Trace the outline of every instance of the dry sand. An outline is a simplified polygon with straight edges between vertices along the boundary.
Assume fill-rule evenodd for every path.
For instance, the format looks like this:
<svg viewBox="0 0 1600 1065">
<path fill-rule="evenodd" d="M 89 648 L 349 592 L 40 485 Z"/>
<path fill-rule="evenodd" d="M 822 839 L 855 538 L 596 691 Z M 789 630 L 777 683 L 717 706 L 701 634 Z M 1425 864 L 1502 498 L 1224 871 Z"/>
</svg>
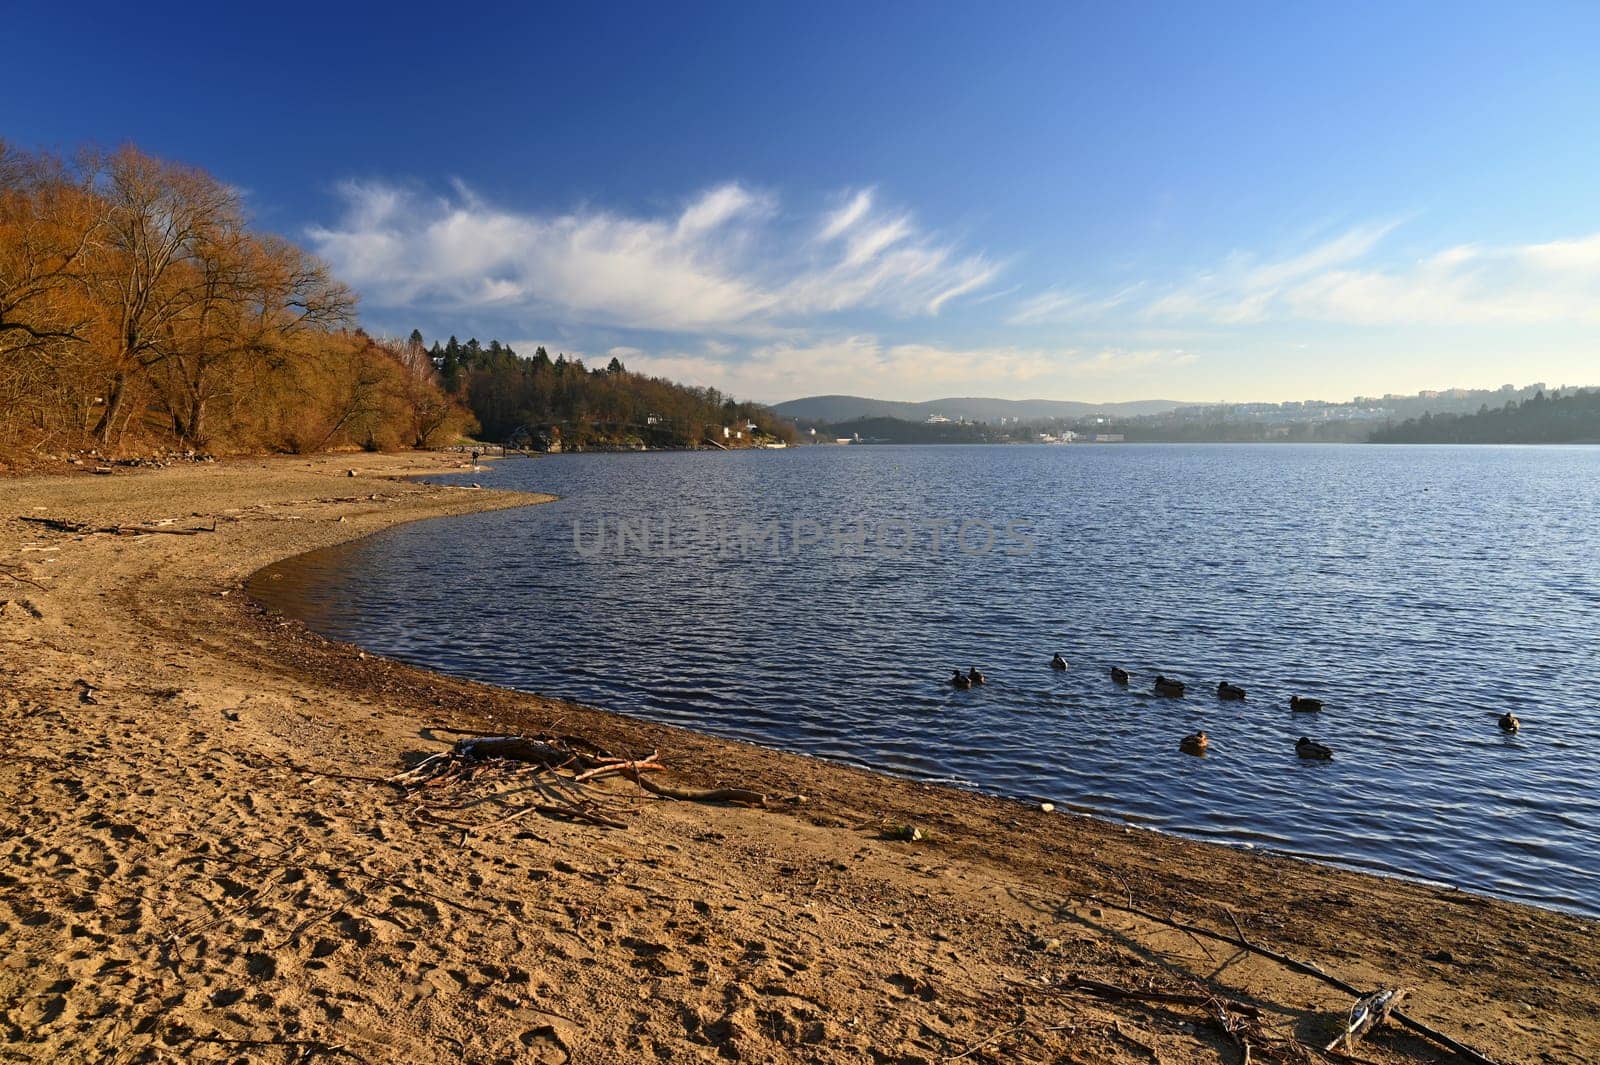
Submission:
<svg viewBox="0 0 1600 1065">
<path fill-rule="evenodd" d="M 527 497 L 419 485 L 400 475 L 455 462 L 445 455 L 253 460 L 103 476 L 0 481 L 0 707 L 7 738 L 0 768 L 0 1057 L 13 1061 L 520 1062 L 752 1061 L 1237 1063 L 1241 1055 L 1198 1007 L 1105 1001 L 1061 989 L 1080 977 L 1183 992 L 1203 985 L 1260 1007 L 1271 1033 L 1326 1043 L 1350 1002 L 1342 993 L 1271 962 L 1116 911 L 1096 896 L 1226 930 L 1231 909 L 1253 941 L 1310 960 L 1360 986 L 1406 985 L 1409 1012 L 1506 1063 L 1600 1062 L 1600 959 L 1594 922 L 1499 901 L 1197 843 L 888 778 L 430 674 L 324 641 L 246 601 L 241 582 L 269 562 L 409 520 L 528 503 Z M 494 825 L 527 798 L 441 788 L 420 800 L 347 775 L 385 776 L 454 739 L 429 725 L 579 734 L 621 753 L 660 749 L 675 784 L 754 786 L 773 798 L 767 810 L 656 799 L 622 778 L 589 789 L 623 830 L 534 815 Z M 202 536 L 62 534 L 17 519 L 39 515 L 109 525 L 168 519 L 217 527 Z M 1357 1048 L 1369 1062 L 1460 1060 L 1414 1036 L 1388 1028 Z M 917 844 L 882 838 L 878 825 L 908 821 L 929 834 Z M 1305 1060 L 1258 1038 L 1253 1061 Z"/>
</svg>

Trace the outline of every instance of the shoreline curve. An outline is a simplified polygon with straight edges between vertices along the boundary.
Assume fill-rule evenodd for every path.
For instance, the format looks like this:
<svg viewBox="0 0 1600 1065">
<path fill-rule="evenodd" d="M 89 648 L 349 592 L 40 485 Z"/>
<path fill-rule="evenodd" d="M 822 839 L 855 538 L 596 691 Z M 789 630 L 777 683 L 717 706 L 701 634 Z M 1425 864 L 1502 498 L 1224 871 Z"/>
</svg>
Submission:
<svg viewBox="0 0 1600 1065">
<path fill-rule="evenodd" d="M 1405 982 L 1413 1012 L 1503 1062 L 1600 1060 L 1597 923 L 1553 910 L 1029 808 L 1014 801 L 909 781 L 418 669 L 322 638 L 243 597 L 249 575 L 303 553 L 413 521 L 534 502 L 395 479 L 446 467 L 438 454 L 238 461 L 108 478 L 17 479 L 0 509 L 0 556 L 24 581 L 0 582 L 0 705 L 16 754 L 0 763 L 1 852 L 9 882 L 0 904 L 0 943 L 16 964 L 0 973 L 0 1010 L 12 1045 L 47 1058 L 92 1057 L 114 1045 L 184 1056 L 231 1041 L 347 1047 L 369 1060 L 491 1059 L 508 1041 L 531 1060 L 833 1060 L 877 1054 L 908 1062 L 957 1055 L 1010 1028 L 991 1048 L 1020 1055 L 1115 1057 L 1111 1028 L 1160 1048 L 1168 1062 L 1214 1060 L 1216 1051 L 1181 1018 L 1044 992 L 1071 972 L 1133 987 L 1183 974 L 1278 1009 L 1313 1036 L 1350 1005 L 1335 992 L 1256 958 L 1221 970 L 1188 938 L 1113 908 L 1121 899 L 1225 930 L 1236 914 L 1254 939 L 1363 983 Z M 659 748 L 672 780 L 759 787 L 773 799 L 766 811 L 669 802 L 608 781 L 595 795 L 630 826 L 617 832 L 540 817 L 446 829 L 367 782 L 448 741 L 428 725 L 571 732 L 627 753 Z M 53 534 L 15 519 L 38 514 L 94 523 L 201 522 L 208 511 L 220 532 L 189 537 Z M 1389 1061 L 1439 1061 L 1424 1043 L 1383 1036 Z M 903 823 L 924 829 L 918 844 L 890 838 Z M 472 818 L 476 806 L 430 817 Z M 1039 1021 L 1016 1028 L 1019 1008 Z"/>
</svg>

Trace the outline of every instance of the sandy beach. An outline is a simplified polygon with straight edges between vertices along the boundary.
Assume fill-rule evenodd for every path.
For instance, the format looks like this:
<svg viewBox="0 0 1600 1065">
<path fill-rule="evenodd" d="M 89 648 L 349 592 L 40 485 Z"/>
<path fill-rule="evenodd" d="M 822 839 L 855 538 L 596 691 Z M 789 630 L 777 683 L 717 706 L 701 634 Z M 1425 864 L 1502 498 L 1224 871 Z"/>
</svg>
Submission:
<svg viewBox="0 0 1600 1065">
<path fill-rule="evenodd" d="M 1336 1036 L 1353 999 L 1326 982 L 1235 945 L 1129 912 L 1171 918 L 1310 963 L 1361 989 L 1406 987 L 1405 1013 L 1504 1064 L 1600 1062 L 1600 926 L 1584 919 L 1475 895 L 1173 838 L 1088 818 L 893 779 L 538 697 L 446 678 L 326 641 L 250 602 L 243 584 L 269 563 L 404 522 L 538 502 L 536 497 L 418 484 L 413 475 L 459 467 L 461 456 L 422 453 L 253 459 L 83 476 L 0 480 L 0 709 L 8 736 L 0 770 L 0 1059 L 21 1061 L 506 1062 L 773 1061 L 1190 1063 L 1256 1061 L 1450 1062 L 1466 1058 L 1392 1022 L 1343 1057 L 1315 1051 Z M 668 787 L 755 789 L 766 806 L 679 801 L 646 792 L 623 775 L 563 787 L 622 828 L 525 807 L 529 785 L 511 777 L 409 792 L 381 781 L 460 738 L 455 731 L 577 737 L 625 758 L 659 751 Z M 1198 998 L 1193 1004 L 1112 997 L 1082 990 L 1091 983 Z M 906 824 L 925 838 L 892 838 Z"/>
</svg>

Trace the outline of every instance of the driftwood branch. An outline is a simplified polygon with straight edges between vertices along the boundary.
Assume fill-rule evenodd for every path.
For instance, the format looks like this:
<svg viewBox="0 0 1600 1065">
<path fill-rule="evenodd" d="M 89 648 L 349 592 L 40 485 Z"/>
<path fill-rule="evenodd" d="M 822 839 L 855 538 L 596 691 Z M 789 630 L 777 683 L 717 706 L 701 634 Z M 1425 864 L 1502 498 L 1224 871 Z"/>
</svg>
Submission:
<svg viewBox="0 0 1600 1065">
<path fill-rule="evenodd" d="M 1310 976 L 1359 1000 L 1367 997 L 1368 993 L 1328 973 L 1318 966 L 1257 945 L 1243 936 L 1242 930 L 1234 935 L 1158 915 L 1135 906 L 1113 902 L 1102 899 L 1100 905 L 1133 914 L 1146 920 L 1193 934 L 1202 935 L 1231 944 L 1273 961 L 1291 970 Z M 1390 1011 L 1390 1016 L 1406 1027 L 1448 1048 L 1475 1065 L 1497 1065 L 1491 1058 L 1395 1008 Z"/>
<path fill-rule="evenodd" d="M 666 768 L 658 763 L 659 752 L 653 752 L 645 758 L 629 761 L 609 759 L 603 764 L 585 771 L 574 778 L 574 783 L 580 783 L 606 775 L 621 772 L 658 771 Z"/>
<path fill-rule="evenodd" d="M 0 577 L 4 577 L 16 582 L 29 585 L 42 591 L 46 590 L 43 584 L 23 574 L 21 570 L 5 564 L 0 564 Z"/>
<path fill-rule="evenodd" d="M 712 803 L 733 802 L 765 807 L 766 799 L 764 794 L 752 790 L 736 788 L 721 788 L 704 790 L 675 788 L 659 784 L 641 775 L 637 769 L 629 769 L 626 774 L 646 791 L 659 796 L 681 801 Z"/>
</svg>

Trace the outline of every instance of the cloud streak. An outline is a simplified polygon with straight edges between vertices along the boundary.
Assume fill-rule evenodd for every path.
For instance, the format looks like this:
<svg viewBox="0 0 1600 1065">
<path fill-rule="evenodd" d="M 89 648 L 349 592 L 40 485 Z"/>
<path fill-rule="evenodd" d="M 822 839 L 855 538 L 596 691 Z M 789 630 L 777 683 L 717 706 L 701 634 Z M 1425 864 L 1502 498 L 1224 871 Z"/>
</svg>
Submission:
<svg viewBox="0 0 1600 1065">
<path fill-rule="evenodd" d="M 762 335 L 805 326 L 812 315 L 868 309 L 903 317 L 935 316 L 949 302 L 986 287 L 1001 268 L 983 255 L 963 252 L 920 228 L 909 214 L 881 210 L 871 189 L 855 192 L 843 206 L 817 220 L 784 217 L 777 199 L 735 183 L 714 186 L 672 214 L 646 217 L 589 209 L 560 213 L 521 212 L 489 205 L 459 183 L 451 197 L 429 198 L 387 183 L 348 182 L 340 187 L 345 209 L 337 225 L 313 227 L 307 235 L 319 254 L 379 306 L 471 310 L 636 329 Z"/>
<path fill-rule="evenodd" d="M 1197 363 L 1196 355 L 1179 349 L 1058 349 L 1018 346 L 958 348 L 925 343 L 890 343 L 875 335 L 861 334 L 801 342 L 779 340 L 730 361 L 725 351 L 688 351 L 650 354 L 631 349 L 622 356 L 631 369 L 686 380 L 706 381 L 741 394 L 790 399 L 808 393 L 841 392 L 920 400 L 959 394 L 1026 396 L 1056 394 L 1064 389 L 1103 388 L 1107 382 L 1144 375 L 1161 375 Z"/>
<path fill-rule="evenodd" d="M 1176 284 L 1144 283 L 1107 294 L 1084 290 L 1052 289 L 1018 302 L 1007 321 L 1016 326 L 1116 320 L 1126 323 L 1159 322 L 1243 328 L 1277 320 L 1376 326 L 1434 326 L 1581 324 L 1600 322 L 1600 234 L 1548 242 L 1497 246 L 1461 245 L 1401 262 L 1380 262 L 1382 246 L 1398 226 L 1395 222 L 1357 226 L 1297 253 L 1274 259 L 1235 253 L 1214 268 Z"/>
</svg>

